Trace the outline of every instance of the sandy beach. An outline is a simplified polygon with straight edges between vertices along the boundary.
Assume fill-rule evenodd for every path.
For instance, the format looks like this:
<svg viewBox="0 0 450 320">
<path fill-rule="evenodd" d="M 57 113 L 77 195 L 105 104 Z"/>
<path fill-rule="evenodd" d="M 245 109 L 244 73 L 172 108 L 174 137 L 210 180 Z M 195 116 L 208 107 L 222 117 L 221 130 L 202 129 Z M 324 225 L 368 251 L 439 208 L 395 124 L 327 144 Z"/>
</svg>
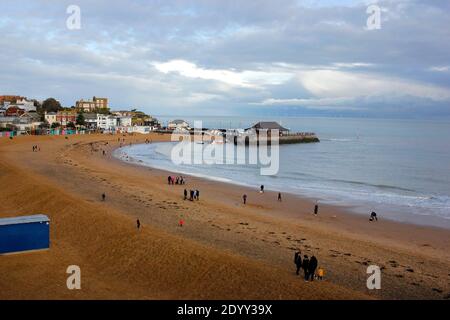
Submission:
<svg viewBox="0 0 450 320">
<path fill-rule="evenodd" d="M 22 136 L 12 139 L 0 138 L 0 218 L 41 213 L 48 215 L 51 221 L 51 249 L 46 251 L 0 256 L 0 299 L 448 299 L 450 294 L 450 230 L 389 221 L 382 218 L 376 223 L 370 223 L 366 217 L 350 213 L 347 208 L 322 205 L 318 217 L 312 214 L 314 200 L 283 193 L 283 202 L 278 202 L 276 192 L 258 193 L 258 184 L 252 189 L 188 176 L 186 186 L 167 185 L 167 172 L 124 162 L 112 157 L 112 151 L 119 147 L 118 135 L 92 135 L 67 137 Z M 294 252 L 298 249 L 309 255 L 314 254 L 325 271 L 325 280 L 306 283 L 295 275 Z M 82 271 L 82 290 L 68 290 L 66 286 L 66 268 L 70 265 L 79 265 Z M 367 290 L 367 265 L 378 265 L 382 270 L 381 290 Z M 150 138 L 154 142 L 168 140 L 170 136 L 153 134 L 147 135 L 120 136 L 127 143 L 141 143 Z M 200 201 L 184 201 L 182 192 L 185 187 L 201 190 Z M 243 206 L 241 198 L 246 192 L 249 202 Z M 136 229 L 136 218 L 142 222 L 141 231 Z M 40 152 L 31 152 L 36 143 L 40 148 Z M 177 225 L 180 218 L 186 222 L 182 228 Z M 101 193 L 106 193 L 106 201 L 101 201 Z"/>
</svg>

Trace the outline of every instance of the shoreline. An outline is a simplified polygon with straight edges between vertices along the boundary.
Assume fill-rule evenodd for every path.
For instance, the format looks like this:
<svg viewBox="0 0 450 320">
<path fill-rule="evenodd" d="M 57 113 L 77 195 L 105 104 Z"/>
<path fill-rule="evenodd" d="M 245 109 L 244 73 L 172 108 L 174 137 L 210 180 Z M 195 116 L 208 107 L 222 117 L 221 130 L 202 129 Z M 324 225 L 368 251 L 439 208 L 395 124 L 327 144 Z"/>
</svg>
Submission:
<svg viewBox="0 0 450 320">
<path fill-rule="evenodd" d="M 182 186 L 167 186 L 166 172 L 124 162 L 111 156 L 112 150 L 118 146 L 116 135 L 71 136 L 67 141 L 61 137 L 26 137 L 0 141 L 0 165 L 6 174 L 0 176 L 0 182 L 10 186 L 1 197 L 0 216 L 17 215 L 35 211 L 49 213 L 52 223 L 52 247 L 48 254 L 17 255 L 13 257 L 0 257 L 0 286 L 6 288 L 2 296 L 13 298 L 126 298 L 152 299 L 160 297 L 183 298 L 306 299 L 442 299 L 449 293 L 450 231 L 442 229 L 412 225 L 384 220 L 371 224 L 364 218 L 332 206 L 323 205 L 317 218 L 311 214 L 311 204 L 306 200 L 286 194 L 281 204 L 274 201 L 276 194 L 270 191 L 261 196 L 256 190 L 248 190 L 249 202 L 245 207 L 241 202 L 242 188 L 198 178 L 189 178 L 187 187 L 201 190 L 201 201 L 182 201 Z M 315 254 L 326 271 L 324 282 L 305 283 L 295 276 L 293 253 L 298 247 L 306 254 Z M 78 294 L 54 285 L 55 278 L 65 282 L 63 265 L 81 259 L 91 280 L 89 290 Z M 372 263 L 383 268 L 383 290 L 371 291 L 365 289 L 366 269 Z M 153 141 L 165 139 L 159 135 L 144 136 L 125 136 L 126 142 L 139 143 L 150 137 Z M 138 236 L 133 228 L 136 217 L 141 220 L 144 232 Z M 42 153 L 32 153 L 30 147 L 37 142 L 42 148 Z M 33 285 L 48 288 L 45 294 L 30 290 Z M 101 192 L 107 192 L 106 203 L 99 200 Z M 182 229 L 177 226 L 180 217 L 187 222 Z M 179 260 L 190 261 L 179 269 Z M 35 284 L 28 283 L 29 279 L 37 279 Z"/>
<path fill-rule="evenodd" d="M 421 215 L 413 213 L 408 213 L 406 208 L 395 207 L 389 212 L 391 216 L 384 216 L 379 210 L 375 210 L 378 214 L 378 219 L 385 219 L 396 223 L 450 230 L 450 220 L 442 217 L 429 215 L 425 214 Z M 298 197 L 300 201 L 306 201 L 310 203 L 311 209 L 318 200 L 320 207 L 325 206 L 333 207 L 345 214 L 351 214 L 360 217 L 364 217 L 368 220 L 370 213 L 370 209 L 374 204 L 367 204 L 362 200 L 353 202 L 346 200 L 340 202 L 320 196 L 310 196 L 288 190 L 282 192 L 283 195 L 288 194 L 294 197 Z M 258 186 L 254 186 L 229 179 L 218 177 L 209 178 L 205 175 L 187 172 L 180 170 L 171 170 L 167 168 L 156 167 L 146 163 L 141 160 L 130 157 L 131 161 L 120 158 L 120 155 L 114 153 L 130 146 L 116 147 L 111 153 L 113 158 L 127 164 L 140 166 L 154 169 L 166 173 L 167 175 L 175 173 L 219 183 L 224 183 L 229 185 L 242 187 L 249 191 L 256 190 Z M 266 186 L 265 191 L 280 192 L 273 188 Z M 156 141 L 152 143 L 165 143 L 168 141 Z M 415 210 L 419 210 L 417 207 Z"/>
</svg>

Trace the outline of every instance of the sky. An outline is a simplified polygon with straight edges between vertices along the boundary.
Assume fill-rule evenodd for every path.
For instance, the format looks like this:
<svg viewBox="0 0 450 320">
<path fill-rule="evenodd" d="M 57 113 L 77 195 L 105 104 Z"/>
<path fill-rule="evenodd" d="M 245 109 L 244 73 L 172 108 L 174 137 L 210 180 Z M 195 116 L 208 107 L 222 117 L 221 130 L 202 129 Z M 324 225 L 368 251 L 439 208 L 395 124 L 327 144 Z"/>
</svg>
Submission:
<svg viewBox="0 0 450 320">
<path fill-rule="evenodd" d="M 79 98 L 108 97 L 113 110 L 135 108 L 156 115 L 304 115 L 419 118 L 450 118 L 450 1 L 388 0 L 384 1 L 336 0 L 254 0 L 250 1 L 178 0 L 145 1 L 113 0 L 1 0 L 0 5 L 0 35 L 2 42 L 0 49 L 0 94 L 17 94 L 41 100 L 50 97 L 56 98 L 65 106 L 72 106 Z M 380 11 L 379 28 L 368 27 L 367 21 L 374 17 L 369 5 Z M 80 13 L 79 20 L 70 5 L 77 5 Z"/>
</svg>

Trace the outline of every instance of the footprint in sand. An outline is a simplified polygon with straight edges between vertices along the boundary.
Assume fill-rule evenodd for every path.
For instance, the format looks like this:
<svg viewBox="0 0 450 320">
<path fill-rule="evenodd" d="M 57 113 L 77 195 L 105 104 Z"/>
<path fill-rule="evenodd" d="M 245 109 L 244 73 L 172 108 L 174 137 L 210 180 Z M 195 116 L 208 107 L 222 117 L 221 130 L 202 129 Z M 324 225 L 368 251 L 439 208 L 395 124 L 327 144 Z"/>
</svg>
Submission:
<svg viewBox="0 0 450 320">
<path fill-rule="evenodd" d="M 389 263 L 391 266 L 391 267 L 396 268 L 400 265 L 394 260 L 390 260 Z"/>
<path fill-rule="evenodd" d="M 434 291 L 438 293 L 442 293 L 444 291 L 438 288 L 432 288 L 432 291 Z"/>
</svg>

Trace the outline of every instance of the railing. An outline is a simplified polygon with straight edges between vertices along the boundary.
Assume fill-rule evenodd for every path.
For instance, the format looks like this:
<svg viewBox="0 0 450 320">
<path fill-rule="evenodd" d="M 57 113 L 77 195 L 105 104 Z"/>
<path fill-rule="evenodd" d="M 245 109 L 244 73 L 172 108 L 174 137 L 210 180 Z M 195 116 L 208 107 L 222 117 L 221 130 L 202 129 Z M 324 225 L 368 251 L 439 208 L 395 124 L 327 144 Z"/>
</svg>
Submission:
<svg viewBox="0 0 450 320">
<path fill-rule="evenodd" d="M 306 136 L 304 137 L 316 136 L 316 134 L 312 132 L 291 132 L 287 133 L 282 133 L 281 136 Z"/>
</svg>

